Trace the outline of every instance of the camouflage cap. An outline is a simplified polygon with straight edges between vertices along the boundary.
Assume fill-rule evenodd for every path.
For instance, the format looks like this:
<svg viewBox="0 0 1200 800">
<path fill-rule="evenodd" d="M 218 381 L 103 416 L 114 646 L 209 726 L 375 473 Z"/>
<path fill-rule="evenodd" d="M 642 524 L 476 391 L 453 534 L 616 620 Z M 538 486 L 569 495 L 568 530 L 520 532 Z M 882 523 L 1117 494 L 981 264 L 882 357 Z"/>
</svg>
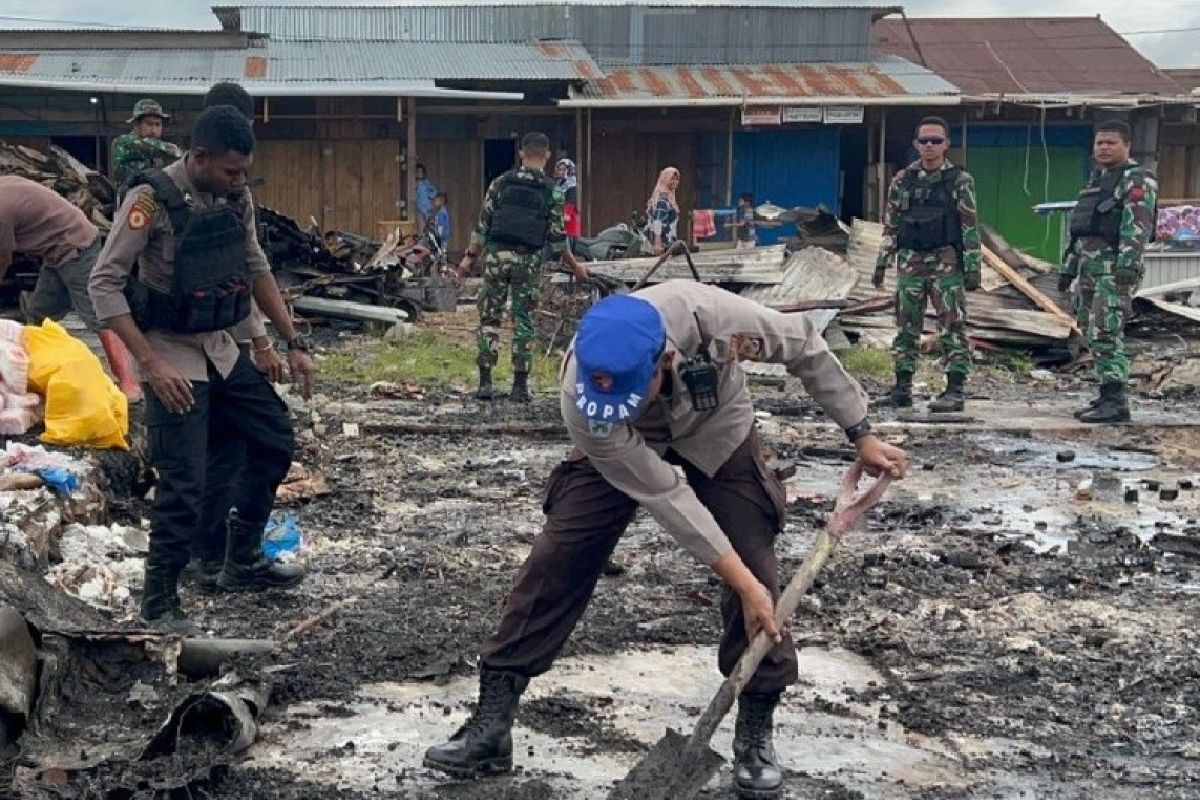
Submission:
<svg viewBox="0 0 1200 800">
<path fill-rule="evenodd" d="M 170 115 L 165 113 L 161 105 L 157 100 L 151 99 L 143 99 L 136 102 L 133 108 L 132 116 L 125 123 L 133 123 L 142 118 L 148 116 L 157 116 L 161 118 L 165 121 L 170 119 Z"/>
</svg>

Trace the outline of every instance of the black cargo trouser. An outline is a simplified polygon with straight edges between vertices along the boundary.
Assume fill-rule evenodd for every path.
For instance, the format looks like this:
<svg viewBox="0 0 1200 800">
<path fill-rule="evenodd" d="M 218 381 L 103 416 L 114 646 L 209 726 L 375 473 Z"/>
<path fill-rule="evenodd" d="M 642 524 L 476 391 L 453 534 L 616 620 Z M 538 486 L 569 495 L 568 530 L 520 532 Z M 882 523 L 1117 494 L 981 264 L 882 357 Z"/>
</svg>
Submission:
<svg viewBox="0 0 1200 800">
<path fill-rule="evenodd" d="M 227 543 L 229 514 L 234 505 L 234 490 L 243 472 L 246 458 L 246 444 L 241 438 L 229 437 L 216 437 L 209 440 L 207 458 L 204 498 L 201 505 L 201 518 L 191 545 L 191 554 L 203 561 L 220 561 L 224 559 Z M 239 344 L 239 351 L 244 358 L 251 359 L 250 345 Z"/>
<path fill-rule="evenodd" d="M 499 627 L 482 649 L 482 664 L 489 669 L 512 671 L 532 678 L 548 670 L 587 606 L 604 565 L 635 514 L 638 504 L 607 482 L 578 449 L 551 473 L 543 505 L 547 519 L 509 594 Z M 669 451 L 668 460 L 683 467 L 689 485 L 714 517 L 749 570 L 777 599 L 781 591 L 774 541 L 787 513 L 783 486 L 767 468 L 758 450 L 757 437 L 753 432 L 712 478 Z M 781 643 L 771 649 L 746 688 L 748 692 L 779 692 L 796 681 L 798 673 L 796 650 L 787 634 Z M 728 677 L 747 644 L 740 598 L 726 586 L 722 589 L 721 610 L 724 626 L 718 656 L 720 672 Z"/>
<path fill-rule="evenodd" d="M 285 405 L 262 374 L 242 354 L 228 377 L 223 377 L 209 364 L 208 382 L 193 382 L 194 407 L 184 414 L 169 413 L 147 383 L 145 397 L 150 460 L 158 475 L 151 521 L 149 565 L 181 569 L 189 559 L 189 547 L 198 535 L 203 518 L 221 513 L 219 507 L 204 509 L 205 504 L 217 502 L 208 488 L 213 455 L 245 452 L 241 472 L 212 473 L 215 488 L 225 487 L 220 502 L 225 514 L 234 506 L 248 527 L 264 528 L 274 504 L 276 491 L 290 467 L 294 450 L 293 430 Z"/>
</svg>

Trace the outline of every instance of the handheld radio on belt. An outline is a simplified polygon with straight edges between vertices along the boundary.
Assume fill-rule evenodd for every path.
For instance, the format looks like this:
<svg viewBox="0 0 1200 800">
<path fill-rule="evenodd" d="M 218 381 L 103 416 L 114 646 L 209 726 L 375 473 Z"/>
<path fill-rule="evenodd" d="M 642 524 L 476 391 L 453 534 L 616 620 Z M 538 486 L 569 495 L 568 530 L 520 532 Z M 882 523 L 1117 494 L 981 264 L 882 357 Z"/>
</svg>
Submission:
<svg viewBox="0 0 1200 800">
<path fill-rule="evenodd" d="M 697 312 L 692 312 L 701 336 L 700 349 L 696 355 L 686 360 L 679 370 L 680 377 L 687 387 L 694 407 L 697 411 L 711 411 L 719 406 L 718 383 L 718 371 L 709 354 L 711 339 L 703 332 Z"/>
</svg>

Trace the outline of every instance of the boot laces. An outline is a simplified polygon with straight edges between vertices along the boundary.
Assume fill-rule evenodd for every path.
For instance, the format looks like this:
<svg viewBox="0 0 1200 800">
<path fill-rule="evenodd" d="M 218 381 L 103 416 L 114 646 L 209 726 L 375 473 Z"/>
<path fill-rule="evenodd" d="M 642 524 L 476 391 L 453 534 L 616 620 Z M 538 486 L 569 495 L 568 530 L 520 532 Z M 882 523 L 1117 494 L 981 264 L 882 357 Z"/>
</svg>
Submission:
<svg viewBox="0 0 1200 800">
<path fill-rule="evenodd" d="M 504 716 L 511 701 L 511 691 L 508 686 L 505 675 L 484 675 L 481 684 L 480 696 L 475 710 L 460 729 L 459 733 L 480 732 L 493 720 Z"/>
<path fill-rule="evenodd" d="M 761 702 L 752 702 L 745 705 L 745 738 L 748 748 L 758 750 L 765 746 L 770 735 L 774 706 L 770 704 Z"/>
</svg>

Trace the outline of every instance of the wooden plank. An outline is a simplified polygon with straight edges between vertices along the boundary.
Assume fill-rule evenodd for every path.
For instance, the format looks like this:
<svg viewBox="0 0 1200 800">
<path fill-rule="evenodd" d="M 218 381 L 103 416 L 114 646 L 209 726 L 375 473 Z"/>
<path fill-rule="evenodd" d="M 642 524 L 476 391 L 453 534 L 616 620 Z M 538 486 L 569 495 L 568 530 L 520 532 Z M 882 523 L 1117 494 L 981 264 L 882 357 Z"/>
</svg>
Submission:
<svg viewBox="0 0 1200 800">
<path fill-rule="evenodd" d="M 399 220 L 400 207 L 399 202 L 401 189 L 399 163 L 399 143 L 392 140 L 363 140 L 361 152 L 362 165 L 361 169 L 360 200 L 361 216 L 360 223 L 365 227 L 355 232 L 374 238 L 377 234 L 377 222 L 384 220 Z"/>
<path fill-rule="evenodd" d="M 1067 322 L 1073 329 L 1078 330 L 1073 317 L 1059 307 L 1055 302 L 1034 286 L 1022 275 L 1010 267 L 993 252 L 985 246 L 982 249 L 984 261 L 1009 280 L 1012 285 L 1024 294 L 1039 308 Z"/>
<path fill-rule="evenodd" d="M 294 219 L 303 229 L 308 226 L 311 217 L 321 220 L 321 191 L 320 146 L 314 141 L 259 140 L 254 162 L 254 175 L 264 181 L 252 190 L 257 203 L 268 206 Z"/>
<path fill-rule="evenodd" d="M 664 167 L 673 166 L 680 170 L 681 179 L 677 194 L 681 209 L 678 233 L 680 238 L 686 241 L 690 238 L 690 210 L 695 208 L 698 152 L 696 133 L 674 134 L 651 134 L 611 131 L 606 127 L 612 123 L 597 123 L 593 142 L 592 175 L 584 175 L 583 180 L 591 182 L 590 196 L 594 204 L 591 217 L 593 233 L 621 222 L 628 222 L 631 212 L 644 210 L 659 173 Z"/>
<path fill-rule="evenodd" d="M 477 222 L 482 204 L 482 156 L 479 142 L 467 140 L 436 140 L 428 139 L 421 142 L 422 151 L 421 162 L 426 166 L 428 178 L 441 190 L 447 192 L 451 217 L 452 236 L 449 250 L 457 253 L 466 249 L 471 231 Z"/>
</svg>

